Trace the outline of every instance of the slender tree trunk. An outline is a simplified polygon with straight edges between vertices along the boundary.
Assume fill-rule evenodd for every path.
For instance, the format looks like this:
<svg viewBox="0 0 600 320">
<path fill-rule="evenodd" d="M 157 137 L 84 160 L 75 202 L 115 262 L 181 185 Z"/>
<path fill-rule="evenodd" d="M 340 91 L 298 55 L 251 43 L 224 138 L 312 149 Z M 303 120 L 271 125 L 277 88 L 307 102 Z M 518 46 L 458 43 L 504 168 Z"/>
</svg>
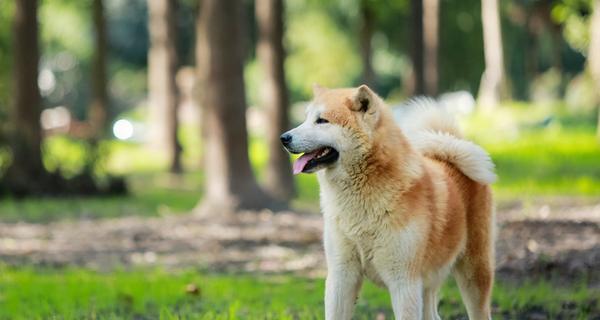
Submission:
<svg viewBox="0 0 600 320">
<path fill-rule="evenodd" d="M 109 106 L 107 88 L 107 77 L 106 64 L 107 48 L 106 25 L 103 4 L 103 0 L 93 0 L 93 6 L 92 10 L 95 35 L 95 51 L 93 59 L 92 80 L 92 99 L 88 116 L 89 121 L 92 132 L 92 140 L 96 141 L 100 139 L 105 132 Z"/>
<path fill-rule="evenodd" d="M 182 171 L 181 158 L 182 149 L 177 135 L 178 129 L 178 112 L 179 96 L 176 82 L 177 62 L 175 22 L 175 12 L 178 0 L 148 0 L 149 14 L 149 29 L 151 44 L 148 57 L 148 76 L 150 104 L 151 143 L 161 150 L 166 150 L 169 157 L 171 172 L 178 173 Z"/>
<path fill-rule="evenodd" d="M 14 98 L 10 118 L 12 131 L 11 136 L 12 162 L 7 174 L 12 192 L 18 195 L 24 195 L 34 189 L 36 185 L 42 183 L 38 179 L 44 177 L 46 172 L 43 166 L 41 148 L 42 136 L 40 124 L 41 102 L 40 92 L 37 85 L 39 56 L 37 8 L 38 0 L 16 0 L 15 6 L 13 46 L 14 50 L 13 80 L 14 84 Z"/>
<path fill-rule="evenodd" d="M 434 96 L 438 94 L 438 81 L 439 77 L 438 66 L 439 20 L 439 0 L 423 0 L 423 36 L 424 58 L 423 75 L 424 73 L 424 90 L 427 95 Z"/>
<path fill-rule="evenodd" d="M 262 84 L 262 99 L 265 107 L 268 122 L 267 135 L 269 154 L 266 176 L 266 188 L 274 198 L 283 201 L 289 201 L 294 194 L 294 184 L 289 156 L 282 146 L 279 138 L 282 133 L 289 129 L 288 110 L 288 93 L 285 79 L 284 66 L 285 53 L 283 45 L 284 26 L 283 21 L 283 0 L 257 0 L 255 9 L 259 32 L 259 38 L 257 50 L 257 54 L 264 72 L 264 80 Z"/>
<path fill-rule="evenodd" d="M 420 95 L 425 93 L 424 66 L 424 62 L 423 58 L 424 54 L 423 27 L 423 0 L 411 0 L 411 19 L 410 17 L 411 42 L 410 51 L 412 63 L 412 85 L 412 95 Z"/>
<path fill-rule="evenodd" d="M 503 92 L 504 76 L 504 70 L 503 51 L 498 0 L 482 0 L 482 15 L 484 42 L 485 70 L 482 76 L 479 93 L 479 104 L 485 108 L 492 109 L 496 107 L 500 100 Z"/>
<path fill-rule="evenodd" d="M 256 209 L 269 205 L 269 199 L 259 187 L 251 170 L 248 152 L 247 129 L 245 114 L 246 105 L 243 72 L 242 27 L 238 18 L 242 3 L 238 0 L 202 0 L 200 7 L 200 15 L 197 27 L 197 70 L 200 83 L 200 104 L 203 109 L 202 123 L 204 142 L 205 195 L 201 207 L 201 212 L 215 214 L 231 209 Z"/>
<path fill-rule="evenodd" d="M 590 25 L 591 35 L 591 39 L 589 47 L 588 60 L 588 67 L 596 87 L 598 110 L 597 137 L 600 142 L 600 0 L 593 0 L 593 9 L 592 20 Z"/>
<path fill-rule="evenodd" d="M 375 19 L 373 10 L 369 6 L 367 0 L 361 0 L 361 18 L 360 41 L 362 64 L 362 83 L 367 85 L 373 89 L 376 85 L 376 78 L 372 62 L 372 41 L 374 30 L 374 19 Z"/>
</svg>

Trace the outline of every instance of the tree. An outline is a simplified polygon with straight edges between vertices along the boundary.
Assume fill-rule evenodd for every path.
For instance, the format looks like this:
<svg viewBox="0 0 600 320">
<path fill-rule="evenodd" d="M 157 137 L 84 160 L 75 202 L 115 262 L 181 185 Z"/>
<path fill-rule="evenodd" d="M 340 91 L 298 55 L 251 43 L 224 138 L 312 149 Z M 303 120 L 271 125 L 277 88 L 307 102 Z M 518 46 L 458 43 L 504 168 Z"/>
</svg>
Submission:
<svg viewBox="0 0 600 320">
<path fill-rule="evenodd" d="M 107 77 L 106 64 L 107 48 L 106 23 L 104 13 L 103 0 L 93 0 L 93 6 L 92 11 L 95 34 L 95 53 L 93 58 L 92 81 L 92 99 L 89 111 L 88 118 L 92 133 L 92 138 L 97 141 L 104 133 L 108 116 L 108 108 Z"/>
<path fill-rule="evenodd" d="M 202 119 L 203 141 L 204 145 L 205 195 L 201 205 L 201 212 L 212 213 L 219 210 L 256 209 L 269 205 L 270 199 L 259 187 L 251 170 L 248 153 L 247 128 L 245 115 L 246 105 L 243 72 L 243 30 L 240 21 L 241 0 L 202 0 L 200 6 L 200 14 L 197 25 L 197 71 L 200 84 L 200 104 L 203 109 Z"/>
<path fill-rule="evenodd" d="M 425 94 L 432 96 L 437 95 L 438 91 L 439 72 L 438 63 L 439 31 L 439 0 L 423 0 L 423 36 L 424 60 L 423 66 L 424 86 Z"/>
<path fill-rule="evenodd" d="M 282 147 L 279 136 L 289 128 L 288 111 L 288 95 L 284 69 L 285 52 L 283 45 L 284 28 L 283 23 L 283 0 L 256 0 L 256 15 L 259 31 L 259 38 L 257 46 L 257 54 L 263 70 L 264 78 L 262 85 L 262 100 L 265 106 L 268 123 L 267 134 L 269 153 L 266 176 L 266 188 L 272 196 L 279 200 L 289 201 L 294 193 L 294 184 L 291 166 L 288 154 Z"/>
<path fill-rule="evenodd" d="M 482 16 L 484 45 L 485 69 L 481 80 L 478 98 L 479 104 L 486 108 L 494 108 L 500 100 L 503 91 L 504 77 L 504 70 L 503 51 L 498 0 L 482 0 Z"/>
<path fill-rule="evenodd" d="M 40 125 L 41 99 L 40 93 L 37 85 L 38 77 L 39 49 L 38 39 L 37 0 L 17 0 L 15 8 L 13 45 L 14 51 L 13 79 L 14 87 L 14 98 L 10 115 L 10 121 L 12 125 L 11 139 L 12 161 L 7 173 L 7 178 L 13 193 L 20 195 L 28 193 L 36 187 L 40 179 L 45 177 L 47 173 L 43 165 L 41 152 L 42 134 Z"/>
<path fill-rule="evenodd" d="M 360 3 L 361 24 L 360 29 L 360 47 L 362 62 L 362 83 L 367 85 L 372 88 L 375 88 L 375 74 L 372 62 L 372 40 L 374 31 L 375 13 L 367 0 L 361 0 Z"/>
<path fill-rule="evenodd" d="M 410 52 L 412 64 L 412 95 L 420 95 L 425 93 L 425 85 L 423 68 L 424 64 L 423 58 L 424 54 L 423 29 L 423 0 L 411 0 L 410 31 L 411 36 L 410 41 L 411 45 L 410 48 Z"/>
<path fill-rule="evenodd" d="M 151 133 L 151 142 L 160 149 L 167 150 L 170 163 L 170 171 L 175 173 L 182 172 L 181 158 L 182 148 L 177 135 L 179 125 L 177 116 L 178 112 L 179 97 L 176 81 L 176 75 L 178 63 L 177 59 L 175 23 L 174 13 L 177 5 L 177 0 L 148 0 L 149 20 L 148 24 L 151 44 L 148 56 L 148 74 Z"/>
<path fill-rule="evenodd" d="M 591 35 L 590 36 L 591 39 L 588 51 L 588 69 L 591 74 L 596 87 L 597 102 L 599 106 L 598 110 L 597 136 L 600 141 L 600 0 L 593 0 L 593 11 L 590 26 Z"/>
<path fill-rule="evenodd" d="M 439 29 L 439 0 L 411 0 L 411 58 L 413 66 L 413 80 L 414 90 L 413 94 L 419 95 L 424 94 L 433 96 L 437 94 L 439 77 L 438 65 Z"/>
</svg>

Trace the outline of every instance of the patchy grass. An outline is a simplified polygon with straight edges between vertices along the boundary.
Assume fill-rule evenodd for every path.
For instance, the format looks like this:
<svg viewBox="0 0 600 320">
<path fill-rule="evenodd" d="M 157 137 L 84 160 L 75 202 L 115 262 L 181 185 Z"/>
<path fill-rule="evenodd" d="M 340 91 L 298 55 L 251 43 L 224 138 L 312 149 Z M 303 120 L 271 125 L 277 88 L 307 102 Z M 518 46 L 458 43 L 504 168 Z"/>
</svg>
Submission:
<svg viewBox="0 0 600 320">
<path fill-rule="evenodd" d="M 100 273 L 78 269 L 64 269 L 60 270 L 27 268 L 18 270 L 6 267 L 0 267 L 0 319 L 176 319 L 321 319 L 323 312 L 322 300 L 324 280 L 282 275 L 225 275 L 205 274 L 193 271 L 169 272 L 158 270 L 117 271 L 110 273 Z M 545 283 L 502 284 L 498 283 L 494 293 L 494 315 L 510 319 L 521 318 L 534 312 L 545 315 L 549 318 L 587 319 L 600 315 L 599 306 L 594 304 L 600 297 L 599 291 L 593 291 L 580 284 L 558 287 Z M 356 319 L 373 319 L 381 313 L 391 319 L 391 308 L 387 292 L 366 282 L 356 308 Z M 443 288 L 440 312 L 443 317 L 453 319 L 464 317 L 465 313 L 456 287 L 452 282 Z"/>
</svg>

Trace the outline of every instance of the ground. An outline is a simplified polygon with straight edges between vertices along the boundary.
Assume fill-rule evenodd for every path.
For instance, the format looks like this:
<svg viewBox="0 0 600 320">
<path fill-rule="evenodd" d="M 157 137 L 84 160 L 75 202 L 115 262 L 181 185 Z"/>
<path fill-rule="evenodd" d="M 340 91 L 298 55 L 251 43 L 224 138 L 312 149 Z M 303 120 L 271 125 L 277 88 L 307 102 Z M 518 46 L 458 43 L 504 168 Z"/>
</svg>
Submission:
<svg viewBox="0 0 600 320">
<path fill-rule="evenodd" d="M 132 217 L 97 220 L 60 221 L 46 224 L 26 223 L 0 223 L 0 260 L 4 262 L 3 274 L 0 278 L 0 288 L 5 287 L 6 294 L 0 295 L 1 317 L 30 316 L 23 303 L 31 299 L 48 298 L 48 309 L 36 310 L 33 314 L 44 317 L 54 314 L 71 315 L 75 318 L 98 316 L 149 318 L 197 314 L 210 318 L 222 315 L 259 318 L 259 314 L 251 311 L 259 303 L 276 318 L 287 316 L 294 318 L 317 317 L 320 313 L 324 272 L 325 268 L 321 243 L 322 223 L 319 214 L 263 211 L 239 213 L 234 219 L 214 219 L 192 215 L 170 215 L 152 218 Z M 552 207 L 546 205 L 527 209 L 517 206 L 510 206 L 498 212 L 497 268 L 498 276 L 495 298 L 495 313 L 503 318 L 568 319 L 576 316 L 589 319 L 600 318 L 600 276 L 600 204 L 567 207 L 558 204 Z M 358 314 L 365 319 L 390 315 L 390 308 L 384 291 L 369 285 L 359 302 Z M 464 315 L 456 288 L 451 284 L 444 289 L 445 300 L 440 307 L 444 314 L 460 320 Z M 85 301 L 83 309 L 71 310 L 65 314 L 60 309 L 69 307 L 57 303 L 48 293 L 72 295 L 75 301 L 93 297 L 93 302 Z M 293 303 L 280 296 L 275 308 L 263 300 L 274 295 L 289 295 Z M 552 289 L 556 285 L 561 293 L 545 298 L 543 291 Z M 315 308 L 309 308 L 300 297 L 305 294 Z M 249 292 L 237 295 L 238 285 Z M 210 297 L 202 297 L 198 291 L 206 292 Z M 173 298 L 166 297 L 169 291 L 173 291 Z M 512 296 L 511 291 L 520 291 L 519 295 Z M 118 306 L 109 306 L 113 299 Z"/>
</svg>

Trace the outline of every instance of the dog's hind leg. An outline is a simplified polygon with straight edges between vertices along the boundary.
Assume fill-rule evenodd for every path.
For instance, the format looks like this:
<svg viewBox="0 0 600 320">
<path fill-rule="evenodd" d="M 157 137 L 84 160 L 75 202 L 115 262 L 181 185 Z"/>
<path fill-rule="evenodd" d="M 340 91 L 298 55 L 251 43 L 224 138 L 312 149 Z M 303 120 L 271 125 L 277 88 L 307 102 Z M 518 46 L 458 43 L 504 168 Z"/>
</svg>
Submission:
<svg viewBox="0 0 600 320">
<path fill-rule="evenodd" d="M 490 304 L 492 284 L 493 282 L 493 272 L 488 266 L 475 262 L 462 260 L 457 265 L 454 273 L 454 277 L 457 283 L 470 320 L 486 320 L 491 319 Z"/>
<path fill-rule="evenodd" d="M 467 242 L 464 255 L 456 262 L 453 274 L 458 285 L 470 320 L 484 320 L 491 319 L 490 301 L 494 278 L 494 214 L 490 197 L 483 196 L 480 201 L 474 204 L 468 213 L 467 232 Z"/>
</svg>

